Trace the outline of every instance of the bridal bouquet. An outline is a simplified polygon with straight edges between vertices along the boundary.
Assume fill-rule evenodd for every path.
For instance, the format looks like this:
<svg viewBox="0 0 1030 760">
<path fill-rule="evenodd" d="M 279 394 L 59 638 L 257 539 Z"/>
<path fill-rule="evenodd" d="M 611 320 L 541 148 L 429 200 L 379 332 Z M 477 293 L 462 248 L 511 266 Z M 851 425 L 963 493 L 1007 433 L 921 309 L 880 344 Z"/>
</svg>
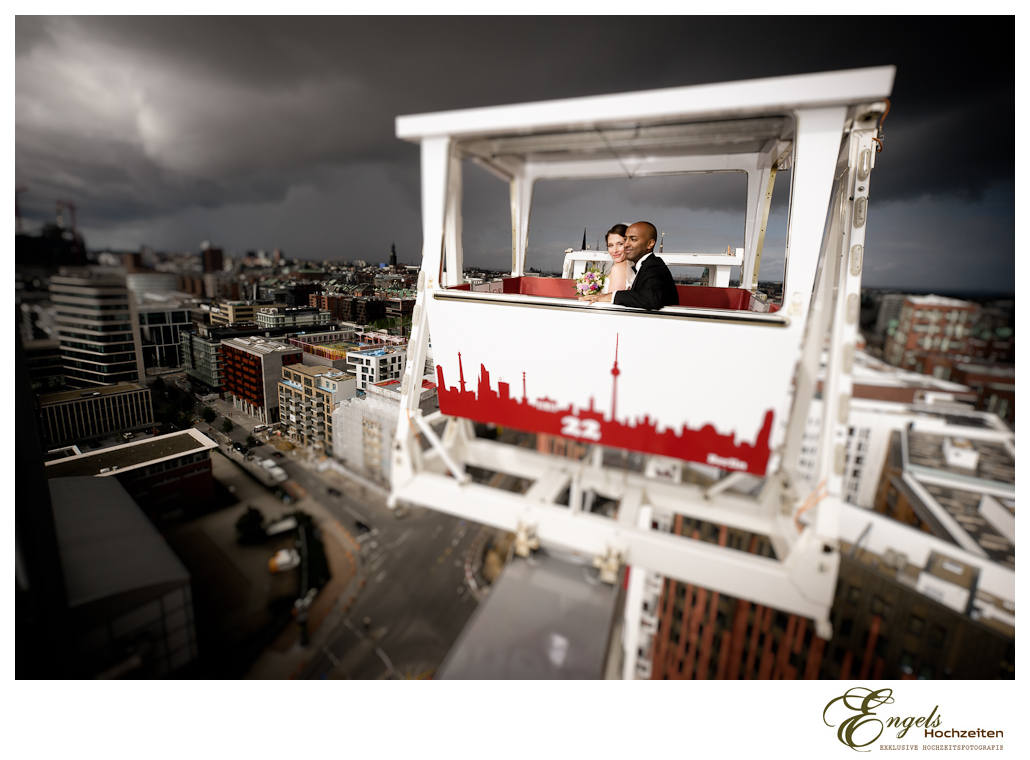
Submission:
<svg viewBox="0 0 1030 760">
<path fill-rule="evenodd" d="M 576 290 L 579 296 L 586 296 L 601 293 L 606 283 L 607 277 L 603 272 L 592 270 L 587 270 L 576 280 Z"/>
</svg>

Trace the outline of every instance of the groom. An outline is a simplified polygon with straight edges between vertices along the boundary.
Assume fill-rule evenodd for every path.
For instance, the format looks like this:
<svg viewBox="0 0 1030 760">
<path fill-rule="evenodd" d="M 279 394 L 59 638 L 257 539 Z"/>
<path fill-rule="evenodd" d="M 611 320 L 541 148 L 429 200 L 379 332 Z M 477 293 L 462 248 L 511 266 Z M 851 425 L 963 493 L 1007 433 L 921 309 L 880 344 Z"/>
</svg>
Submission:
<svg viewBox="0 0 1030 760">
<path fill-rule="evenodd" d="M 649 222 L 642 221 L 632 224 L 627 231 L 624 249 L 635 275 L 630 289 L 594 297 L 589 297 L 589 301 L 612 302 L 619 305 L 656 310 L 668 305 L 678 305 L 678 294 L 670 270 L 663 260 L 654 255 L 653 251 L 657 237 L 656 227 Z"/>
</svg>

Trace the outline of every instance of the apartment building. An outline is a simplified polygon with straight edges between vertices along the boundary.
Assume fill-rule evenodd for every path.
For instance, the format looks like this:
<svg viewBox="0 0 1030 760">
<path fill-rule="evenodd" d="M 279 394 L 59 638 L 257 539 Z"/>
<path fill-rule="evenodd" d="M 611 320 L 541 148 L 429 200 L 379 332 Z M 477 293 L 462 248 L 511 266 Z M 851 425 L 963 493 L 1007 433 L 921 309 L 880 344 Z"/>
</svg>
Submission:
<svg viewBox="0 0 1030 760">
<path fill-rule="evenodd" d="M 341 402 L 354 397 L 356 390 L 355 376 L 330 367 L 322 366 L 309 366 L 298 363 L 282 367 L 282 378 L 278 385 L 279 407 L 279 418 L 289 438 L 303 445 L 331 456 L 334 450 L 333 413 Z"/>
<path fill-rule="evenodd" d="M 947 377 L 947 371 L 938 367 L 947 363 L 946 359 L 949 355 L 966 357 L 971 351 L 971 339 L 980 308 L 976 303 L 933 295 L 925 296 L 910 296 L 906 297 L 901 309 L 897 325 L 885 344 L 884 357 L 890 364 L 909 370 Z"/>
<path fill-rule="evenodd" d="M 340 404 L 333 413 L 333 453 L 346 467 L 381 482 L 388 482 L 392 458 L 392 445 L 400 408 L 400 380 L 393 379 L 367 386 L 364 398 L 353 398 Z M 438 408 L 436 385 L 427 376 L 423 381 L 419 402 L 420 409 L 427 415 Z"/>
<path fill-rule="evenodd" d="M 375 348 L 347 351 L 348 370 L 356 376 L 358 389 L 363 391 L 374 385 L 400 378 L 404 370 L 407 354 L 406 349 L 398 346 L 385 346 Z"/>
<path fill-rule="evenodd" d="M 301 363 L 303 354 L 300 348 L 257 337 L 240 337 L 223 340 L 221 344 L 224 389 L 231 397 L 235 407 L 258 417 L 266 424 L 278 421 L 278 407 L 279 403 L 278 384 L 282 377 L 282 367 Z"/>
</svg>

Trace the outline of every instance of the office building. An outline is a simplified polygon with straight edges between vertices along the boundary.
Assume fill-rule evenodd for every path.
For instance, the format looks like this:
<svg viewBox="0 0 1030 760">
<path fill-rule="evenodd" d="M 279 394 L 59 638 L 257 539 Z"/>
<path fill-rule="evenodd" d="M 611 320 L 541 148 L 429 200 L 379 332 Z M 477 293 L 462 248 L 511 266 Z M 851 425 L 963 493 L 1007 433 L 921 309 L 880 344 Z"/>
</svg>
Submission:
<svg viewBox="0 0 1030 760">
<path fill-rule="evenodd" d="M 134 383 L 121 383 L 108 386 L 95 386 L 90 390 L 74 390 L 41 395 L 39 399 L 42 435 L 49 448 L 147 428 L 154 424 L 151 396 L 150 390 Z"/>
<path fill-rule="evenodd" d="M 148 294 L 139 297 L 137 301 L 140 335 L 140 342 L 144 366 L 146 369 L 167 368 L 178 369 L 183 366 L 181 339 L 181 331 L 190 329 L 193 324 L 189 305 L 184 296 L 171 294 L 157 295 Z"/>
<path fill-rule="evenodd" d="M 32 390 L 37 394 L 55 392 L 64 386 L 64 374 L 62 357 L 59 341 L 51 339 L 38 339 L 36 340 L 24 340 L 24 360 Z"/>
<path fill-rule="evenodd" d="M 51 278 L 50 288 L 66 383 L 74 388 L 130 382 L 143 383 L 144 374 L 141 348 L 139 341 L 139 325 L 134 306 L 122 276 L 99 270 L 65 270 Z"/>
</svg>

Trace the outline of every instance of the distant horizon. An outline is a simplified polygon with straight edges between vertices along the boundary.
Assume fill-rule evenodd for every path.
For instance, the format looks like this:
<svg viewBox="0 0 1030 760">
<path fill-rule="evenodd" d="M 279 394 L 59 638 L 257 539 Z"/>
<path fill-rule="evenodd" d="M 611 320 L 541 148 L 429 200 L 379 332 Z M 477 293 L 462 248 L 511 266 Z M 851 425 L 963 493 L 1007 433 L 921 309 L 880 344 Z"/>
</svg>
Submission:
<svg viewBox="0 0 1030 760">
<path fill-rule="evenodd" d="M 936 295 L 974 300 L 1015 298 L 1015 291 L 986 288 L 967 287 L 962 289 L 928 288 L 921 286 L 889 285 L 862 283 L 862 290 L 892 292 L 917 295 Z M 359 257 L 352 259 L 328 259 L 310 258 L 281 252 L 284 259 L 319 264 L 352 265 L 354 261 L 366 261 L 369 266 L 388 263 L 388 261 L 374 261 Z M 97 255 L 106 253 L 113 255 L 140 254 L 141 250 L 104 248 L 87 248 L 87 254 Z M 199 248 L 195 251 L 150 249 L 153 255 L 194 255 L 201 256 L 202 252 Z M 257 249 L 241 252 L 222 249 L 224 254 L 232 258 L 237 258 L 260 252 L 270 253 L 276 249 Z M 465 269 L 500 274 L 510 271 L 506 269 L 498 269 L 472 264 Z M 532 269 L 542 274 L 559 275 L 561 269 L 549 270 L 527 266 L 526 272 Z M 782 280 L 773 280 L 760 278 L 757 284 L 782 284 Z M 398 259 L 397 266 L 420 266 L 421 262 L 411 263 Z M 222 248 L 214 244 L 212 248 Z"/>
</svg>

